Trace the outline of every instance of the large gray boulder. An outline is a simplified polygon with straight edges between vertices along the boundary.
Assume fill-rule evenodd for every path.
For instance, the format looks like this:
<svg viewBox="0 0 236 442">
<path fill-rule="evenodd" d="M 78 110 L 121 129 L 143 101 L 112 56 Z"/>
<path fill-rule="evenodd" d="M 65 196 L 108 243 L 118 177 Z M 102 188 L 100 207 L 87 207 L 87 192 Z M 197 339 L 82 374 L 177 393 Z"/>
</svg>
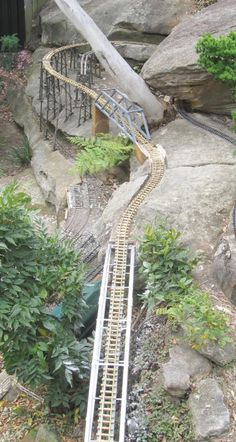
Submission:
<svg viewBox="0 0 236 442">
<path fill-rule="evenodd" d="M 79 184 L 81 180 L 79 176 L 71 173 L 73 162 L 67 159 L 58 151 L 54 151 L 52 145 L 49 141 L 44 139 L 44 135 L 39 128 L 39 120 L 32 110 L 30 97 L 26 94 L 21 85 L 13 82 L 9 85 L 8 94 L 8 103 L 13 112 L 15 121 L 22 127 L 31 147 L 32 153 L 32 157 L 31 164 L 35 178 L 41 190 L 45 200 L 55 206 L 58 215 L 67 205 L 67 189 L 71 186 Z"/>
<path fill-rule="evenodd" d="M 93 19 L 101 29 L 110 39 L 127 40 L 158 44 L 185 15 L 194 9 L 194 0 L 158 0 L 119 0 L 119 2 L 114 2 L 114 0 L 95 0 L 91 1 L 85 0 L 81 0 L 80 4 Z M 50 45 L 63 45 L 83 41 L 80 35 L 60 11 L 52 0 L 41 12 L 42 40 L 43 44 Z"/>
<path fill-rule="evenodd" d="M 186 392 L 190 387 L 193 380 L 200 379 L 209 375 L 211 371 L 211 364 L 202 356 L 197 352 L 187 345 L 177 345 L 169 350 L 170 360 L 166 363 L 162 365 L 163 377 L 164 383 L 164 387 L 171 395 L 176 397 L 180 397 L 184 396 Z"/>
<path fill-rule="evenodd" d="M 229 430 L 230 420 L 230 415 L 228 410 L 224 403 L 224 395 L 219 385 L 215 379 L 208 378 L 199 383 L 195 392 L 190 395 L 189 401 L 190 409 L 192 416 L 196 439 L 196 441 L 204 441 L 213 436 L 219 436 Z"/>
<path fill-rule="evenodd" d="M 205 33 L 209 33 L 216 37 L 227 34 L 231 31 L 236 30 L 236 4 L 235 0 L 218 0 L 218 2 L 202 10 L 193 16 L 187 18 L 177 25 L 168 37 L 160 44 L 155 52 L 145 64 L 142 71 L 142 75 L 149 85 L 162 92 L 190 102 L 193 109 L 216 113 L 230 113 L 235 104 L 230 88 L 218 81 L 214 80 L 212 76 L 197 65 L 198 56 L 195 49 L 199 37 Z"/>
<path fill-rule="evenodd" d="M 235 237 L 232 231 L 231 225 L 227 232 L 222 237 L 220 242 L 214 255 L 214 260 L 212 264 L 212 274 L 214 278 L 218 285 L 224 293 L 230 300 L 236 306 L 236 242 Z"/>
<path fill-rule="evenodd" d="M 203 347 L 202 347 L 198 350 L 200 354 L 212 361 L 216 364 L 222 366 L 223 366 L 230 363 L 234 360 L 236 359 L 236 350 L 234 342 L 233 341 L 228 343 L 223 346 L 219 346 L 218 344 L 209 343 L 209 344 Z"/>
<path fill-rule="evenodd" d="M 167 153 L 168 167 L 159 186 L 153 190 L 140 207 L 134 221 L 133 232 L 133 239 L 142 238 L 145 224 L 167 219 L 169 224 L 179 229 L 182 233 L 182 241 L 193 250 L 199 251 L 207 256 L 212 256 L 212 252 L 225 225 L 225 219 L 229 216 L 235 197 L 236 158 L 233 154 L 233 148 L 229 143 L 210 133 L 196 127 L 184 120 L 178 118 L 153 134 L 153 141 L 162 145 Z M 107 237 L 130 199 L 141 183 L 140 179 L 147 170 L 139 167 L 131 176 L 131 182 L 123 185 L 115 191 L 112 198 L 104 212 L 102 219 L 97 222 L 96 229 L 96 236 L 101 237 L 107 232 Z"/>
<path fill-rule="evenodd" d="M 168 219 L 168 224 L 176 227 L 181 231 L 183 243 L 193 250 L 198 251 L 206 256 L 211 256 L 216 243 L 225 225 L 225 219 L 229 216 L 235 197 L 235 187 L 236 159 L 233 155 L 233 148 L 229 143 L 203 130 L 196 127 L 181 119 L 177 119 L 153 135 L 153 139 L 162 145 L 166 149 L 168 161 L 168 168 L 159 186 L 151 192 L 139 209 L 136 219 L 134 233 L 135 237 L 142 235 L 144 225 L 164 219 Z"/>
</svg>

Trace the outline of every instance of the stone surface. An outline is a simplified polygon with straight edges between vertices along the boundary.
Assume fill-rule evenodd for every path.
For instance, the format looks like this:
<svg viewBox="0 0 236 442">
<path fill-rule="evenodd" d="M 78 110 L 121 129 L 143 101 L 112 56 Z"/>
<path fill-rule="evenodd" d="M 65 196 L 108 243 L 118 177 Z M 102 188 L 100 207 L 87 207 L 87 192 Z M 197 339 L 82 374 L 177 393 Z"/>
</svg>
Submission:
<svg viewBox="0 0 236 442">
<path fill-rule="evenodd" d="M 7 394 L 10 389 L 12 385 L 13 379 L 13 377 L 8 375 L 4 369 L 0 374 L 0 400 Z"/>
<path fill-rule="evenodd" d="M 186 345 L 179 345 L 174 347 L 169 350 L 170 360 L 166 363 L 162 365 L 162 369 L 164 381 L 164 388 L 173 396 L 181 397 L 185 395 L 186 391 L 190 388 L 191 382 L 193 380 L 208 376 L 211 371 L 211 364 L 203 357 L 197 352 Z"/>
<path fill-rule="evenodd" d="M 54 231 L 57 226 L 57 221 L 53 207 L 46 203 L 42 191 L 35 178 L 32 168 L 28 168 L 13 176 L 9 176 L 0 178 L 0 189 L 14 181 L 17 183 L 17 187 L 18 191 L 25 193 L 31 197 L 31 206 L 40 211 L 36 215 L 41 218 L 47 227 L 49 233 Z"/>
<path fill-rule="evenodd" d="M 115 40 L 123 40 L 153 43 L 158 44 L 185 15 L 194 9 L 194 0 L 164 0 L 148 0 L 119 0 L 118 4 L 112 0 L 95 0 L 91 1 L 85 0 L 81 0 L 80 4 L 109 38 Z M 80 35 L 51 0 L 41 12 L 42 42 L 45 45 L 52 45 L 61 46 L 65 44 L 71 44 L 75 42 L 81 42 L 82 38 Z"/>
<path fill-rule="evenodd" d="M 223 366 L 231 362 L 236 359 L 236 351 L 235 344 L 233 343 L 228 343 L 223 347 L 219 347 L 218 345 L 210 344 L 199 349 L 199 353 L 200 353 L 204 356 L 218 365 Z"/>
<path fill-rule="evenodd" d="M 105 246 L 110 236 L 111 232 L 115 230 L 116 226 L 119 221 L 120 217 L 125 209 L 128 205 L 132 198 L 136 193 L 145 180 L 147 176 L 147 171 L 141 166 L 140 175 L 129 182 L 124 183 L 114 192 L 112 197 L 109 201 L 107 206 L 103 212 L 101 218 L 97 222 L 92 228 L 93 234 L 97 238 L 99 243 Z"/>
<path fill-rule="evenodd" d="M 192 108 L 215 113 L 229 113 L 232 108 L 236 106 L 230 90 L 226 85 L 213 79 L 212 76 L 197 65 L 197 60 L 198 56 L 195 49 L 196 44 L 200 36 L 206 33 L 209 33 L 216 37 L 227 34 L 231 31 L 236 30 L 236 4 L 235 0 L 218 0 L 217 3 L 203 9 L 192 17 L 189 17 L 182 21 L 158 47 L 156 51 L 145 64 L 142 70 L 142 75 L 149 85 L 166 94 L 174 96 L 182 100 L 190 101 Z"/>
<path fill-rule="evenodd" d="M 157 48 L 157 44 L 139 43 L 133 43 L 129 42 L 131 43 L 121 43 L 116 44 L 116 48 L 123 58 L 128 59 L 134 60 L 139 62 L 143 62 L 149 59 L 153 53 L 154 53 Z"/>
<path fill-rule="evenodd" d="M 23 437 L 22 442 L 35 442 L 35 439 L 37 434 L 37 430 L 33 429 L 34 430 L 31 430 Z"/>
<path fill-rule="evenodd" d="M 151 192 L 139 209 L 134 221 L 133 236 L 135 240 L 140 239 L 143 235 L 145 225 L 163 219 L 167 219 L 169 224 L 179 229 L 182 233 L 182 241 L 193 250 L 200 251 L 207 256 L 211 256 L 220 235 L 231 210 L 236 196 L 235 185 L 236 159 L 233 155 L 233 148 L 229 143 L 214 135 L 198 128 L 179 118 L 153 134 L 153 143 L 157 142 L 165 148 L 167 155 L 168 167 L 159 186 Z M 106 229 L 108 236 L 114 222 L 126 206 L 127 202 L 136 191 L 139 183 L 138 179 L 143 176 L 143 168 L 137 167 L 132 167 L 131 176 L 132 182 L 115 192 L 104 213 L 103 222 L 98 222 L 100 234 Z M 146 175 L 149 170 L 145 170 Z"/>
<path fill-rule="evenodd" d="M 45 201 L 40 188 L 37 184 L 32 170 L 30 167 L 25 169 L 16 175 L 14 176 L 5 176 L 0 179 L 0 190 L 14 180 L 17 182 L 18 190 L 25 193 L 31 197 L 31 202 L 33 207 L 38 208 L 45 206 Z"/>
<path fill-rule="evenodd" d="M 37 433 L 35 440 L 35 442 L 60 442 L 61 440 L 61 439 L 55 432 L 55 431 L 45 424 L 41 424 Z"/>
<path fill-rule="evenodd" d="M 10 403 L 14 402 L 17 398 L 18 397 L 20 392 L 19 391 L 19 390 L 16 385 L 11 385 L 11 386 L 9 390 L 4 397 L 4 401 Z"/>
<path fill-rule="evenodd" d="M 232 232 L 232 227 L 221 239 L 220 243 L 214 255 L 214 260 L 212 266 L 212 273 L 213 277 L 221 289 L 234 305 L 236 305 L 236 243 L 234 234 Z M 230 220 L 232 225 L 232 217 Z"/>
<path fill-rule="evenodd" d="M 158 141 L 165 149 L 167 153 L 168 168 L 159 186 L 151 192 L 139 209 L 135 220 L 134 237 L 142 237 L 145 224 L 166 218 L 169 224 L 181 230 L 183 243 L 196 251 L 200 251 L 207 256 L 211 256 L 216 243 L 232 208 L 235 198 L 235 187 L 234 182 L 236 170 L 236 159 L 233 155 L 233 148 L 229 143 L 216 136 L 198 128 L 181 119 L 177 119 L 153 135 L 154 142 Z"/>
<path fill-rule="evenodd" d="M 200 382 L 197 387 L 197 391 L 190 395 L 189 402 L 190 409 L 192 416 L 196 439 L 198 441 L 205 440 L 212 436 L 219 436 L 223 433 L 229 430 L 230 420 L 229 412 L 224 403 L 224 398 L 223 393 L 216 380 L 208 378 Z"/>
<path fill-rule="evenodd" d="M 35 176 L 36 180 L 39 184 L 45 199 L 56 207 L 56 211 L 58 212 L 66 206 L 66 194 L 67 190 L 70 186 L 79 184 L 81 181 L 78 175 L 73 175 L 72 170 L 73 162 L 64 158 L 60 152 L 56 151 L 51 152 L 51 146 L 45 143 L 40 142 L 33 146 L 34 152 L 31 163 Z"/>
<path fill-rule="evenodd" d="M 66 159 L 60 152 L 52 150 L 52 146 L 48 141 L 44 139 L 43 134 L 39 129 L 39 124 L 37 116 L 32 112 L 31 101 L 19 84 L 11 83 L 8 92 L 8 101 L 13 113 L 15 121 L 22 127 L 29 141 L 32 151 L 32 159 L 31 163 L 36 180 L 42 191 L 45 200 L 55 206 L 57 213 L 66 206 L 66 193 L 69 186 L 78 184 L 80 181 L 79 175 L 73 175 L 71 171 L 72 162 Z"/>
</svg>

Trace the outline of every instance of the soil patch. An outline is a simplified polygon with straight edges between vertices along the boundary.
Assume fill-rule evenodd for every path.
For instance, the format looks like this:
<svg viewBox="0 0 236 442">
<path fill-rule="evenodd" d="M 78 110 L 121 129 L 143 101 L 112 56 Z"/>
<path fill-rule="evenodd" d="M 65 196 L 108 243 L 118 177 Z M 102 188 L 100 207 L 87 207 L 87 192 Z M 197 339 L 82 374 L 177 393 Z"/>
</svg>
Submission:
<svg viewBox="0 0 236 442">
<path fill-rule="evenodd" d="M 8 108 L 6 103 L 0 99 L 0 176 L 13 176 L 17 174 L 21 169 L 14 158 L 13 153 L 15 148 L 23 144 L 24 136 L 22 130 L 14 123 L 12 115 Z"/>
</svg>

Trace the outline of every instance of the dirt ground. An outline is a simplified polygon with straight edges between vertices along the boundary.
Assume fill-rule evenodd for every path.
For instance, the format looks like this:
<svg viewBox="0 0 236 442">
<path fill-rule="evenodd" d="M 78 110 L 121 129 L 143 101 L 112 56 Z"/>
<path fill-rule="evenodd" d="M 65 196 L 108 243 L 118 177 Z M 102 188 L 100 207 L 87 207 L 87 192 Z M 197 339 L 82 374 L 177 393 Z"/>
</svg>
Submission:
<svg viewBox="0 0 236 442">
<path fill-rule="evenodd" d="M 23 135 L 23 131 L 14 123 L 11 112 L 9 110 L 5 101 L 0 99 L 0 177 L 12 175 L 13 176 L 20 172 L 21 168 L 17 164 L 12 155 L 13 149 L 22 145 L 24 137 Z"/>
</svg>

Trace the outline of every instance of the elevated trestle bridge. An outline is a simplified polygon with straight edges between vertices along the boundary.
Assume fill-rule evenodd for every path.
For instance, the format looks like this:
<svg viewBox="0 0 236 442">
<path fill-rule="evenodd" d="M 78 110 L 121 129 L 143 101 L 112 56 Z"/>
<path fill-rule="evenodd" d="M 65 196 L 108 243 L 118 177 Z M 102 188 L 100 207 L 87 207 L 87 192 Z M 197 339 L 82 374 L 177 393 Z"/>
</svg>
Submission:
<svg viewBox="0 0 236 442">
<path fill-rule="evenodd" d="M 79 125 L 91 118 L 92 113 L 100 112 L 116 124 L 125 135 L 129 137 L 141 152 L 144 157 L 149 159 L 150 169 L 148 176 L 121 216 L 118 224 L 108 244 L 103 272 L 93 354 L 84 441 L 89 442 L 123 442 L 125 438 L 125 428 L 130 336 L 131 328 L 132 302 L 135 256 L 135 244 L 129 239 L 131 226 L 138 209 L 146 197 L 159 183 L 164 173 L 164 163 L 155 145 L 152 144 L 145 117 L 142 109 L 130 101 L 126 95 L 116 89 L 95 91 L 92 87 L 95 78 L 99 79 L 101 75 L 101 68 L 94 54 L 89 48 L 84 53 L 84 45 L 72 45 L 50 51 L 43 59 L 40 80 L 40 112 L 41 126 L 47 136 L 47 123 L 53 123 L 57 131 L 57 121 L 62 115 L 66 122 L 72 114 L 78 116 L 77 123 Z"/>
</svg>

